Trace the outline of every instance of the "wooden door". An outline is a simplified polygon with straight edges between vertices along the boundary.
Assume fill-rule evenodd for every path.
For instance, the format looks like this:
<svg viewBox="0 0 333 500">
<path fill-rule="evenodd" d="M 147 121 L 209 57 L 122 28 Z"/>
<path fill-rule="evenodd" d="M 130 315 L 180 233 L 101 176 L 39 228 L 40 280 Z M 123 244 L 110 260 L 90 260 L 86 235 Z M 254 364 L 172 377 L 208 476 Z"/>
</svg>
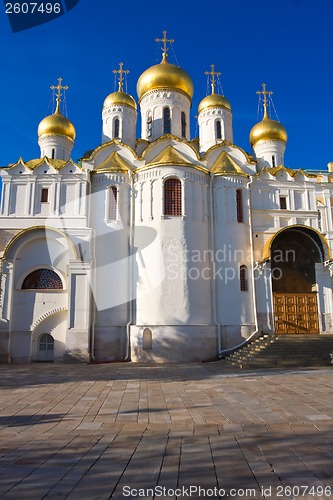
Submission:
<svg viewBox="0 0 333 500">
<path fill-rule="evenodd" d="M 312 292 L 313 293 L 274 293 L 274 306 L 275 328 L 276 334 L 318 334 L 319 332 L 318 310 L 316 293 Z"/>
</svg>

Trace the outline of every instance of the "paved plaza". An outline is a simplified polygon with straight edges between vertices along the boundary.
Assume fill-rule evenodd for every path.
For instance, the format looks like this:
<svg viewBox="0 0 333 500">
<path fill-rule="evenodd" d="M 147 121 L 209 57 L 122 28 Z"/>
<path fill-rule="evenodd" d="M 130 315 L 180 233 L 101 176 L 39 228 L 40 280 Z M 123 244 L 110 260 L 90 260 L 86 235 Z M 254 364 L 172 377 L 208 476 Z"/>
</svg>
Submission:
<svg viewBox="0 0 333 500">
<path fill-rule="evenodd" d="M 6 499 L 102 499 L 147 498 L 299 498 L 304 499 L 333 498 L 333 367 L 310 369 L 242 371 L 226 366 L 225 361 L 202 364 L 174 365 L 136 365 L 129 363 L 89 365 L 69 365 L 43 364 L 0 366 L 0 497 Z"/>
</svg>

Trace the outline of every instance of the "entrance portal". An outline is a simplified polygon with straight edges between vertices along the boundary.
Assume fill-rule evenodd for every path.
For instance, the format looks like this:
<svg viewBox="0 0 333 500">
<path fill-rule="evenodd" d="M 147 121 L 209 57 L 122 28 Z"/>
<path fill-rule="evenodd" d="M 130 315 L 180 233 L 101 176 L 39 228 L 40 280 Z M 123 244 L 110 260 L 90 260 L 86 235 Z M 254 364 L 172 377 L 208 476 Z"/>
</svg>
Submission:
<svg viewBox="0 0 333 500">
<path fill-rule="evenodd" d="M 316 292 L 317 286 L 316 279 L 315 264 L 323 261 L 323 250 L 322 243 L 318 234 L 309 228 L 293 227 L 284 230 L 274 238 L 271 248 L 272 280 L 274 307 L 275 329 L 276 334 L 319 334 L 319 328 L 317 296 Z"/>
<path fill-rule="evenodd" d="M 41 335 L 39 339 L 38 350 L 37 360 L 43 362 L 52 362 L 54 359 L 54 338 L 49 334 L 45 333 Z"/>
</svg>

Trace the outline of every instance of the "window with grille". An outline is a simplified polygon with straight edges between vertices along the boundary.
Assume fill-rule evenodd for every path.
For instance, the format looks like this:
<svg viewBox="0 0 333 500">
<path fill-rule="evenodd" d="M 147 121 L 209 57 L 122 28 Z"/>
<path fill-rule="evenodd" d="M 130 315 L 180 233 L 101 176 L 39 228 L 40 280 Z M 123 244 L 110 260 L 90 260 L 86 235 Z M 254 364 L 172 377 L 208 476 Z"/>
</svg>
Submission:
<svg viewBox="0 0 333 500">
<path fill-rule="evenodd" d="M 118 198 L 118 194 L 117 187 L 112 185 L 109 189 L 109 208 L 108 219 L 111 220 L 117 220 L 117 215 L 118 209 L 117 202 Z"/>
<path fill-rule="evenodd" d="M 163 110 L 163 133 L 168 134 L 166 133 L 171 133 L 171 124 L 170 109 L 169 107 L 165 107 Z"/>
<path fill-rule="evenodd" d="M 287 200 L 285 196 L 280 196 L 279 200 L 280 204 L 280 209 L 284 209 L 283 210 L 287 209 Z"/>
<path fill-rule="evenodd" d="M 239 279 L 240 277 L 240 290 L 243 291 L 248 291 L 248 277 L 247 268 L 245 265 L 241 265 L 243 266 L 240 266 Z"/>
<path fill-rule="evenodd" d="M 120 122 L 118 118 L 117 117 L 114 121 L 114 136 L 115 138 L 119 138 L 120 130 Z"/>
<path fill-rule="evenodd" d="M 147 136 L 150 137 L 152 136 L 152 115 L 151 111 L 149 111 L 147 117 Z"/>
<path fill-rule="evenodd" d="M 216 138 L 218 139 L 222 139 L 222 131 L 221 122 L 222 121 L 218 120 L 215 122 L 216 132 Z"/>
<path fill-rule="evenodd" d="M 182 190 L 181 181 L 176 178 L 170 178 L 165 181 L 164 186 L 164 215 L 177 216 L 182 216 Z"/>
<path fill-rule="evenodd" d="M 32 272 L 26 276 L 22 284 L 22 289 L 27 289 L 25 290 L 32 289 L 63 289 L 62 281 L 60 277 L 57 273 L 52 270 L 48 269 L 39 269 Z"/>
<path fill-rule="evenodd" d="M 41 193 L 41 203 L 48 203 L 48 192 L 49 192 L 48 188 L 42 188 Z"/>
<path fill-rule="evenodd" d="M 237 218 L 237 222 L 244 222 L 244 217 L 243 202 L 243 198 L 242 191 L 243 190 L 239 189 L 237 190 L 236 191 L 236 204 Z"/>
<path fill-rule="evenodd" d="M 181 115 L 181 134 L 182 138 L 186 138 L 186 117 L 185 112 L 182 112 Z"/>
</svg>

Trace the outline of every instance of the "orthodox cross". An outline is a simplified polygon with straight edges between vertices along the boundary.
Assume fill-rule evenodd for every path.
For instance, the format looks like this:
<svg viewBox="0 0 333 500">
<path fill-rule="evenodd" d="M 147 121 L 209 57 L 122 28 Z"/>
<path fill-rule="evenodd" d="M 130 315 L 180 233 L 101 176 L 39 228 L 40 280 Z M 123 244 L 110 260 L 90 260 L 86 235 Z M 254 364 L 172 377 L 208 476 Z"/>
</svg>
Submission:
<svg viewBox="0 0 333 500">
<path fill-rule="evenodd" d="M 115 74 L 119 74 L 118 90 L 119 92 L 123 91 L 123 79 L 124 81 L 123 75 L 128 74 L 129 74 L 129 70 L 124 70 L 123 67 L 123 62 L 120 62 L 119 65 L 119 70 L 113 70 L 114 75 Z"/>
<path fill-rule="evenodd" d="M 264 83 L 262 84 L 263 90 L 261 91 L 257 91 L 255 92 L 259 95 L 263 95 L 263 99 L 264 113 L 265 117 L 267 114 L 267 110 L 268 104 L 267 95 L 271 95 L 274 93 L 271 91 L 267 91 L 266 88 L 266 84 Z"/>
<path fill-rule="evenodd" d="M 59 107 L 61 100 L 61 95 L 62 97 L 61 90 L 68 90 L 69 87 L 67 86 L 62 86 L 61 84 L 63 79 L 61 77 L 59 78 L 58 79 L 58 85 L 56 86 L 53 85 L 50 87 L 54 92 L 57 88 L 57 95 L 56 99 L 57 103 L 57 109 L 59 112 Z"/>
<path fill-rule="evenodd" d="M 221 72 L 215 72 L 215 66 L 213 63 L 211 66 L 211 72 L 206 71 L 205 74 L 206 75 L 211 75 L 211 82 L 212 94 L 215 94 L 215 87 L 216 85 L 215 76 L 217 76 L 221 75 Z"/>
<path fill-rule="evenodd" d="M 163 42 L 163 47 L 162 49 L 164 58 L 167 54 L 168 49 L 169 50 L 167 47 L 167 43 L 174 43 L 174 39 L 167 39 L 167 32 L 165 29 L 163 32 L 164 37 L 162 39 L 156 38 L 155 41 L 158 42 Z"/>
</svg>

